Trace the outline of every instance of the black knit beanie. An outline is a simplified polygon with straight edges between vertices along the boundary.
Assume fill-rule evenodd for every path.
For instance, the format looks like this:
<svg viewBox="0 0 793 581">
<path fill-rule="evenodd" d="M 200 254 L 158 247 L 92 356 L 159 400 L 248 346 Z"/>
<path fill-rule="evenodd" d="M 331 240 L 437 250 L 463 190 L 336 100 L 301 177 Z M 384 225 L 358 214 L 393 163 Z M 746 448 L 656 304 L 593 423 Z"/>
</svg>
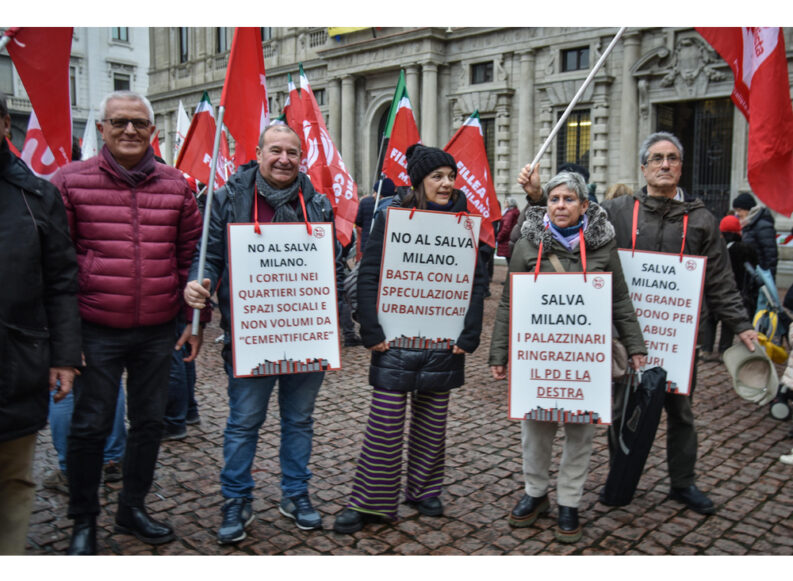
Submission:
<svg viewBox="0 0 793 581">
<path fill-rule="evenodd" d="M 752 195 L 748 193 L 742 193 L 733 200 L 732 207 L 738 209 L 750 210 L 758 204 Z"/>
<path fill-rule="evenodd" d="M 457 166 L 454 157 L 448 153 L 438 148 L 424 146 L 417 143 L 408 147 L 406 152 L 407 162 L 407 170 L 412 184 L 414 188 L 418 186 L 428 174 L 438 167 L 449 167 L 453 168 L 456 174 Z"/>
</svg>

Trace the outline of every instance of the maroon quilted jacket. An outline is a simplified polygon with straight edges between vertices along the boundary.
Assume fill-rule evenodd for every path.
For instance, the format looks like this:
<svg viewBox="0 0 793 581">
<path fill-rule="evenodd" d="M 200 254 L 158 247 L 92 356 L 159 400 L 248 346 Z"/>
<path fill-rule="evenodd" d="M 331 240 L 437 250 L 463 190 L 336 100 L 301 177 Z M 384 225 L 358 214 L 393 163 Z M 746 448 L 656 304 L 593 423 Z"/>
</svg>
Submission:
<svg viewBox="0 0 793 581">
<path fill-rule="evenodd" d="M 124 182 L 101 154 L 85 161 L 74 162 L 60 169 L 51 180 L 63 196 L 79 266 L 79 304 L 81 317 L 86 321 L 116 328 L 128 328 L 161 324 L 173 319 L 184 305 L 182 295 L 192 257 L 201 234 L 202 221 L 195 199 L 180 171 L 156 162 L 154 171 L 135 188 Z"/>
</svg>

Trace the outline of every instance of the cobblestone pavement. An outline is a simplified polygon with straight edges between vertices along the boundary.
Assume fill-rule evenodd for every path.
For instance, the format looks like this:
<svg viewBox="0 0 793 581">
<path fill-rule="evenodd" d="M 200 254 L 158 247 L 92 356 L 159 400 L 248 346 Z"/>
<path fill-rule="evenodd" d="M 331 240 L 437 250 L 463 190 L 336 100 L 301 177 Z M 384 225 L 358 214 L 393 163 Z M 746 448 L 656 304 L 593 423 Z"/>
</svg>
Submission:
<svg viewBox="0 0 793 581">
<path fill-rule="evenodd" d="M 202 423 L 189 427 L 186 439 L 162 443 L 154 486 L 147 500 L 150 513 L 173 524 L 178 539 L 155 548 L 112 530 L 120 482 L 102 485 L 98 540 L 100 554 L 111 555 L 542 555 L 793 555 L 793 467 L 779 462 L 778 457 L 791 451 L 793 440 L 786 437 L 791 424 L 774 421 L 763 408 L 741 400 L 732 390 L 724 366 L 718 362 L 699 362 L 694 408 L 699 436 L 698 484 L 719 505 L 715 516 L 701 516 L 668 499 L 664 418 L 632 505 L 609 509 L 596 501 L 607 474 L 608 454 L 604 427 L 597 430 L 589 475 L 580 509 L 585 534 L 579 543 L 569 546 L 554 541 L 555 508 L 532 527 L 512 530 L 505 518 L 522 493 L 519 422 L 507 420 L 507 382 L 493 382 L 486 364 L 492 323 L 506 269 L 497 265 L 486 308 L 481 346 L 467 361 L 467 384 L 454 392 L 451 398 L 443 517 L 420 516 L 414 508 L 401 505 L 401 521 L 394 525 L 370 525 L 352 536 L 332 532 L 333 519 L 346 502 L 369 406 L 368 351 L 362 347 L 343 348 L 343 371 L 328 372 L 316 406 L 311 491 L 314 503 L 323 515 L 324 531 L 303 532 L 279 513 L 278 415 L 276 397 L 262 432 L 255 464 L 255 519 L 248 530 L 248 537 L 236 546 L 218 546 L 215 536 L 220 520 L 219 472 L 222 464 L 222 442 L 227 408 L 216 321 L 207 328 L 204 348 L 199 358 L 197 394 Z M 66 517 L 67 495 L 38 488 L 26 553 L 38 555 L 65 554 L 72 522 Z M 57 464 L 48 429 L 40 433 L 35 464 L 36 481 Z M 560 453 L 558 437 L 554 453 L 552 487 Z"/>
</svg>

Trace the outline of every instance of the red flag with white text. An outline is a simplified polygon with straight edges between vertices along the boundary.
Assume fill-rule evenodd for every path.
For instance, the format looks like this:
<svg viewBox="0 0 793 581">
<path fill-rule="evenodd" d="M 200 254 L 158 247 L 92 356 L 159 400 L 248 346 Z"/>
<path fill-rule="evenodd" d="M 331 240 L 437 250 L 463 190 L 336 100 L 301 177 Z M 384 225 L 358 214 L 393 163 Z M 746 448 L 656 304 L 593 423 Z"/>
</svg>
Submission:
<svg viewBox="0 0 793 581">
<path fill-rule="evenodd" d="M 26 137 L 22 151 L 20 156 L 34 174 L 41 178 L 48 180 L 52 177 L 59 167 L 53 154 L 46 141 L 38 121 L 35 111 L 30 114 Z"/>
<path fill-rule="evenodd" d="M 411 184 L 407 171 L 407 161 L 405 153 L 409 146 L 421 142 L 418 129 L 414 118 L 411 104 L 401 75 L 394 98 L 396 105 L 396 110 L 390 125 L 386 127 L 386 135 L 390 135 L 381 172 L 393 181 L 396 186 L 410 186 Z"/>
<path fill-rule="evenodd" d="M 793 211 L 793 195 L 788 191 L 793 179 L 793 109 L 791 105 L 788 67 L 782 30 L 777 27 L 724 27 L 719 28 L 696 28 L 699 32 L 724 59 L 733 71 L 735 82 L 732 100 L 745 116 L 749 124 L 748 141 L 748 181 L 755 195 L 770 208 L 789 217 Z"/>
<path fill-rule="evenodd" d="M 500 205 L 497 198 L 487 157 L 484 139 L 478 111 L 475 111 L 457 131 L 443 150 L 455 157 L 457 167 L 456 188 L 464 192 L 467 198 L 469 211 L 483 215 L 483 222 L 480 231 L 480 240 L 490 246 L 495 248 L 495 238 L 493 222 L 501 219 Z"/>
<path fill-rule="evenodd" d="M 205 184 L 209 183 L 212 155 L 216 130 L 216 124 L 212 107 L 208 97 L 208 93 L 205 91 L 192 119 L 184 142 L 176 162 L 175 167 Z M 215 187 L 219 188 L 224 185 L 227 178 L 227 160 L 222 157 L 219 152 L 216 169 Z"/>
<path fill-rule="evenodd" d="M 315 98 L 301 64 L 300 69 L 300 112 L 303 116 L 301 123 L 302 128 L 301 143 L 305 157 L 306 171 L 315 189 L 326 196 L 330 201 L 334 211 L 337 238 L 344 247 L 351 242 L 358 205 L 357 185 L 352 178 L 330 136 Z"/>
<path fill-rule="evenodd" d="M 223 121 L 236 143 L 235 161 L 238 166 L 256 158 L 256 149 L 260 135 L 269 123 L 269 112 L 267 99 L 264 61 L 260 28 L 238 27 L 235 31 L 229 58 L 226 75 L 221 97 L 220 106 L 225 108 Z"/>
<path fill-rule="evenodd" d="M 72 129 L 69 75 L 70 71 L 69 66 L 73 28 L 12 27 L 5 30 L 5 35 L 10 37 L 6 49 L 14 64 L 38 119 L 38 125 L 57 166 L 66 165 L 71 160 L 72 144 Z"/>
</svg>

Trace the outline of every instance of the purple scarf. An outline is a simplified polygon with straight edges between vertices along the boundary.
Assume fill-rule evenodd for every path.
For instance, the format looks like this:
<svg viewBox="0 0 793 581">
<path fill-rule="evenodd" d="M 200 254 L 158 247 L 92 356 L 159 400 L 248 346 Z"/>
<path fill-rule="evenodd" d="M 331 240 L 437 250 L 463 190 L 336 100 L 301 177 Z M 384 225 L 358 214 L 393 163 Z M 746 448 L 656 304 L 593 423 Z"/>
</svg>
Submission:
<svg viewBox="0 0 793 581">
<path fill-rule="evenodd" d="M 145 180 L 152 172 L 155 168 L 155 162 L 153 147 L 149 146 L 140 161 L 132 168 L 128 170 L 119 164 L 105 144 L 101 150 L 101 155 L 111 166 L 121 179 L 129 185 L 135 187 Z"/>
</svg>

